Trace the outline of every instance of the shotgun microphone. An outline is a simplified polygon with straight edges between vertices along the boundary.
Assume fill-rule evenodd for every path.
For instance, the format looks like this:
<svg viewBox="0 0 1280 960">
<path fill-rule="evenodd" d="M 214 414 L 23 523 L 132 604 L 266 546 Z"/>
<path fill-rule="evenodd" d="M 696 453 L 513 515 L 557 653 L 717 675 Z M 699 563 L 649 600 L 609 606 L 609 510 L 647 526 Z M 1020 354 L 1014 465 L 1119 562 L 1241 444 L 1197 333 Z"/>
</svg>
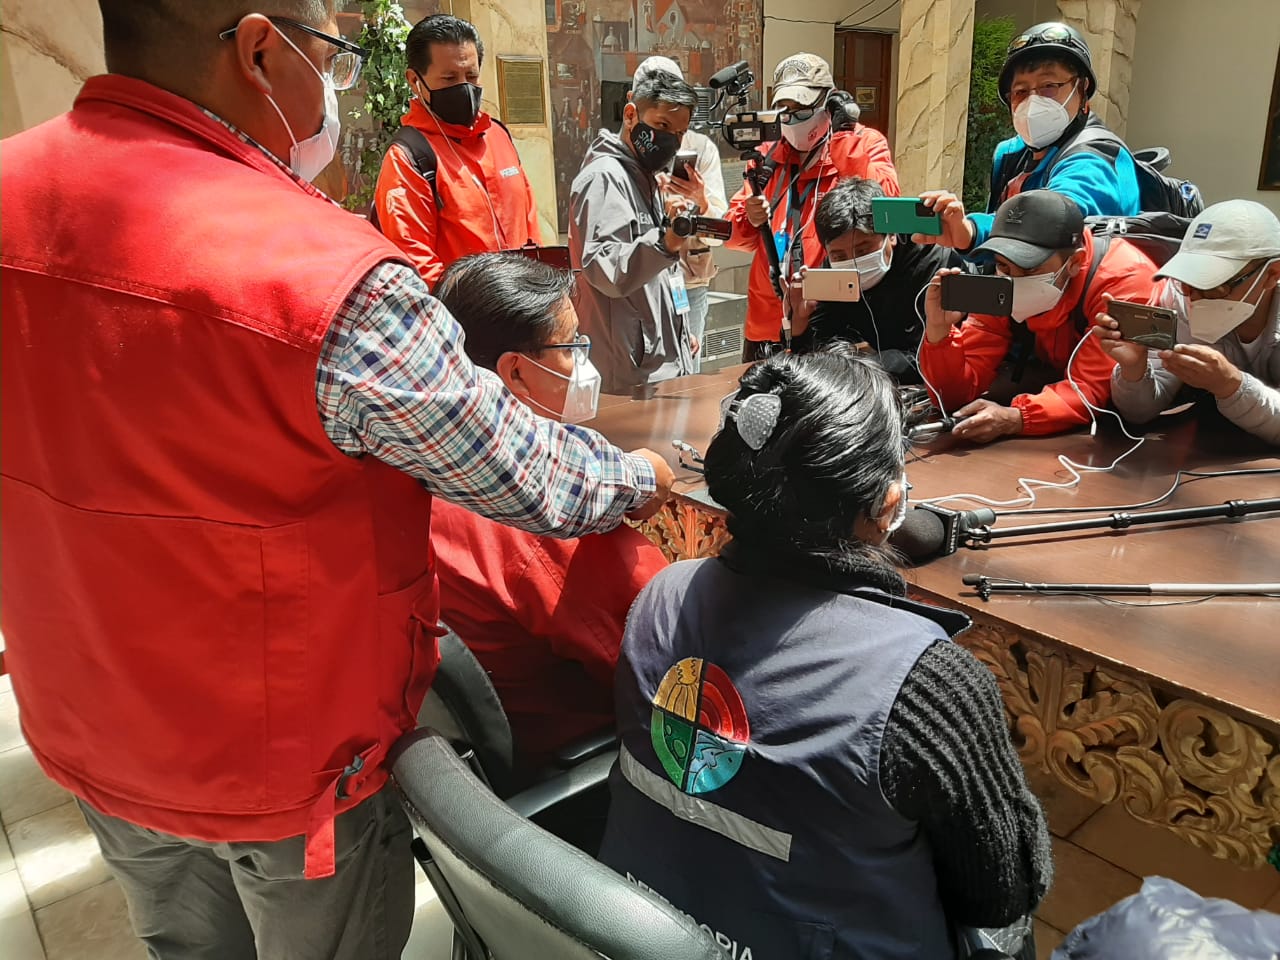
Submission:
<svg viewBox="0 0 1280 960">
<path fill-rule="evenodd" d="M 708 86 L 713 89 L 719 89 L 731 84 L 750 72 L 749 61 L 743 60 L 719 70 L 708 79 Z"/>
<path fill-rule="evenodd" d="M 988 527 L 996 521 L 994 510 L 986 508 L 969 511 L 958 511 L 928 503 L 914 505 L 900 529 L 890 539 L 889 543 L 916 564 L 955 553 L 959 547 L 964 545 L 971 531 Z"/>
</svg>

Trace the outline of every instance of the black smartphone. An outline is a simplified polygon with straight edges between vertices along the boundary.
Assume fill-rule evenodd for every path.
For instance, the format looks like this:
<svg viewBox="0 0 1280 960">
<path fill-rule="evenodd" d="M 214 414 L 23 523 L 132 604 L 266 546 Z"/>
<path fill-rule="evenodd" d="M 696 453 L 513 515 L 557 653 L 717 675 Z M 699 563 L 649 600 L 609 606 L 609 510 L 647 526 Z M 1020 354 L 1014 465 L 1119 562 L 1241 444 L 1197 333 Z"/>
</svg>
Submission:
<svg viewBox="0 0 1280 960">
<path fill-rule="evenodd" d="M 685 180 L 689 179 L 686 167 L 690 165 L 695 165 L 698 158 L 698 153 L 691 151 L 678 151 L 675 157 L 672 173 L 673 177 Z"/>
<path fill-rule="evenodd" d="M 1117 322 L 1121 338 L 1156 350 L 1172 350 L 1176 342 L 1177 314 L 1171 309 L 1145 304 L 1117 300 L 1110 303 L 1107 312 Z"/>
<path fill-rule="evenodd" d="M 944 310 L 992 316 L 1010 316 L 1013 303 L 1013 281 L 1007 277 L 987 275 L 954 274 L 944 276 L 941 281 L 941 301 Z"/>
</svg>

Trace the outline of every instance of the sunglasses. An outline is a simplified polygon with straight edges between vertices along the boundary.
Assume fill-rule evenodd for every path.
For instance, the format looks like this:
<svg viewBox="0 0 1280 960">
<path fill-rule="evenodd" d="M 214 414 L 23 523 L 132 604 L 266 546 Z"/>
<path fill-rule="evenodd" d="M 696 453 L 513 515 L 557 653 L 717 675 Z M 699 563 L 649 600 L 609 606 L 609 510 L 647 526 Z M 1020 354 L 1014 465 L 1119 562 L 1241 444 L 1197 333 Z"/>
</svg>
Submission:
<svg viewBox="0 0 1280 960">
<path fill-rule="evenodd" d="M 272 23 L 288 25 L 315 38 L 323 40 L 339 49 L 328 69 L 335 90 L 347 90 L 354 86 L 358 80 L 364 60 L 369 56 L 369 51 L 359 45 L 340 37 L 332 36 L 300 22 L 284 17 L 268 17 Z M 227 29 L 218 34 L 218 38 L 225 40 L 234 37 L 239 26 Z"/>
</svg>

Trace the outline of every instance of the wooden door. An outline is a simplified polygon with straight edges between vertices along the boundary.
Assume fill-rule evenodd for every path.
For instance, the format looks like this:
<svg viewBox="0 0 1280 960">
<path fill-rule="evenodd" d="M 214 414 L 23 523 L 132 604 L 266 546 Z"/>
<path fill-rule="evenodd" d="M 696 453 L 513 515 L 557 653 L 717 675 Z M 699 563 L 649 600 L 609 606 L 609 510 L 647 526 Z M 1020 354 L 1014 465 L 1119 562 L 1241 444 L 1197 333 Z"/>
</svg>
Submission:
<svg viewBox="0 0 1280 960">
<path fill-rule="evenodd" d="M 892 57 L 892 34 L 853 30 L 839 32 L 843 55 L 843 69 L 837 80 L 841 88 L 853 95 L 861 110 L 860 122 L 888 135 L 892 106 L 890 102 Z"/>
</svg>

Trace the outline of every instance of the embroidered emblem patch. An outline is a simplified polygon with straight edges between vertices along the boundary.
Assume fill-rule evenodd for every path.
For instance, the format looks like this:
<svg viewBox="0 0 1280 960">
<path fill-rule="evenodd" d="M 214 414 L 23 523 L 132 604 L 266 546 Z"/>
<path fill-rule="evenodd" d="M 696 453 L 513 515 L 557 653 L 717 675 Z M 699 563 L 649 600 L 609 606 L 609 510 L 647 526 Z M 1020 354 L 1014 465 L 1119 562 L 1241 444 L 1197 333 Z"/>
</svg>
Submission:
<svg viewBox="0 0 1280 960">
<path fill-rule="evenodd" d="M 716 665 L 698 658 L 686 658 L 673 665 L 666 673 L 653 700 L 654 706 L 651 718 L 651 742 L 668 778 L 684 792 L 692 795 L 712 792 L 730 781 L 742 766 L 750 734 L 748 720 L 740 694 L 724 672 Z"/>
<path fill-rule="evenodd" d="M 1196 226 L 1194 233 L 1194 239 L 1204 239 L 1208 237 L 1212 229 L 1212 224 L 1208 223 L 1202 223 Z"/>
</svg>

